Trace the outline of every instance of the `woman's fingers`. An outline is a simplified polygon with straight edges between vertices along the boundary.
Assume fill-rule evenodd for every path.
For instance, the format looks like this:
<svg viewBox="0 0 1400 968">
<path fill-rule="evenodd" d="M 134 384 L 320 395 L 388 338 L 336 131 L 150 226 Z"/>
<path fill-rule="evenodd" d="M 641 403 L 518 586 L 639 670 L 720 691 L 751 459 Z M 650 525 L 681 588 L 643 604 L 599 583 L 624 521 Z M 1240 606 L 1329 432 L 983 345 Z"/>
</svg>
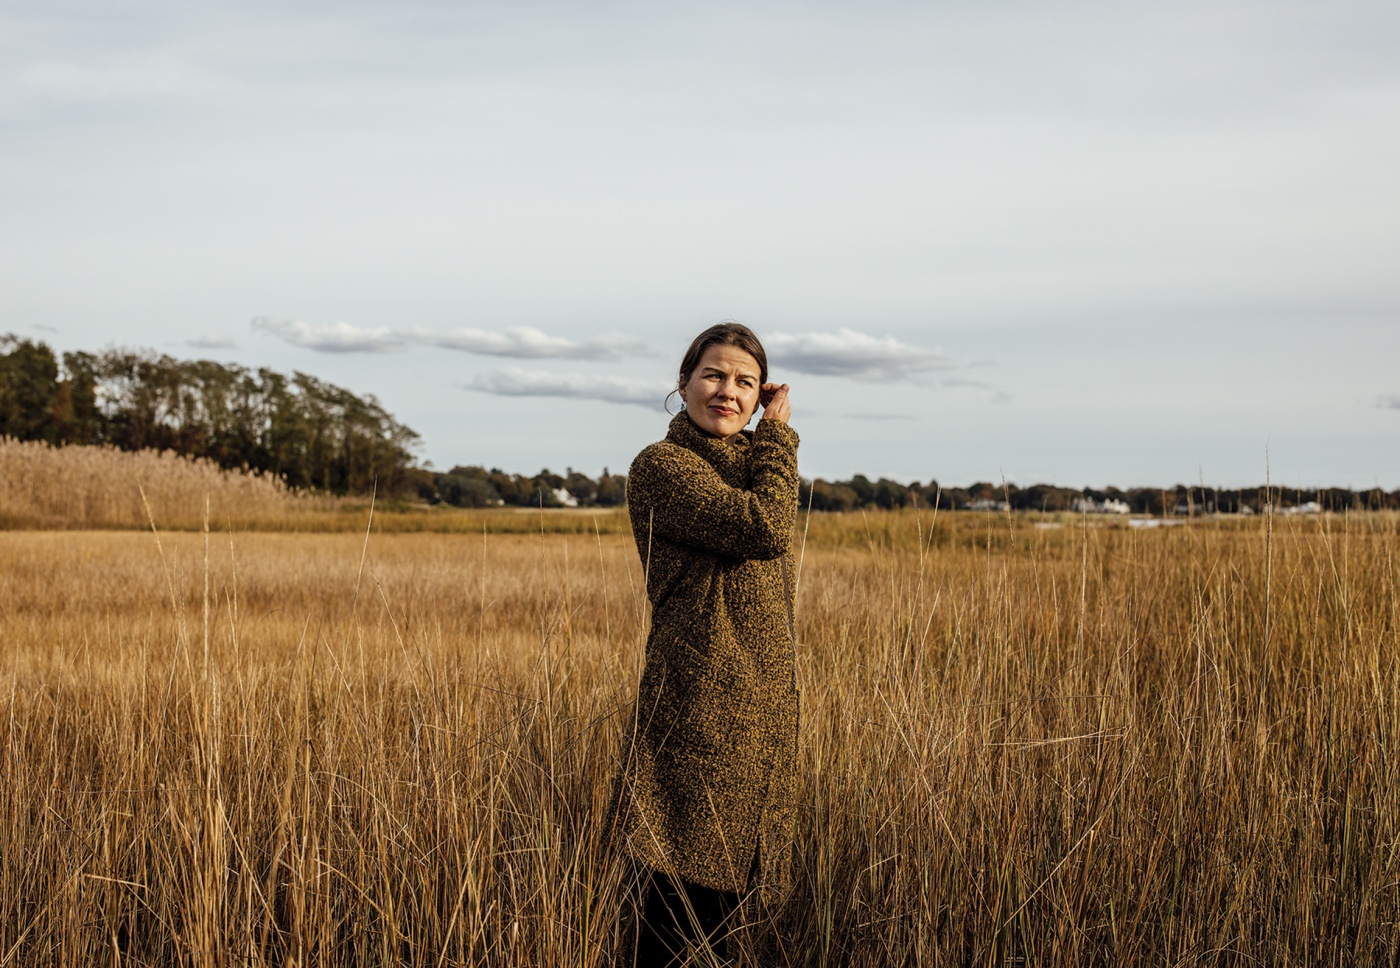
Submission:
<svg viewBox="0 0 1400 968">
<path fill-rule="evenodd" d="M 789 384 L 765 384 L 761 389 L 761 396 L 767 393 L 768 399 L 765 403 L 763 419 L 771 419 L 786 423 L 790 417 L 789 394 Z"/>
</svg>

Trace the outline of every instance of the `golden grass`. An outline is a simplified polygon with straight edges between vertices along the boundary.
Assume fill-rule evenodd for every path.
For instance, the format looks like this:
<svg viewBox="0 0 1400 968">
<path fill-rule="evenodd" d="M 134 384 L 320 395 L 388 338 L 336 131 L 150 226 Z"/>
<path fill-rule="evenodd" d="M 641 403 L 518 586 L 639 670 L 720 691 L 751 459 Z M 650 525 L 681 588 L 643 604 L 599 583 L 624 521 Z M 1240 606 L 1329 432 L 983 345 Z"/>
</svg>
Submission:
<svg viewBox="0 0 1400 968">
<path fill-rule="evenodd" d="M 114 448 L 73 445 L 59 447 L 0 436 L 0 530 L 150 530 L 153 523 L 162 531 L 201 531 L 207 519 L 215 530 L 323 533 L 361 533 L 373 506 L 375 530 L 382 533 L 489 534 L 535 534 L 542 533 L 630 535 L 630 526 L 625 508 L 541 508 L 509 507 L 465 509 L 362 496 L 339 497 L 291 490 L 275 477 L 219 468 L 214 462 L 153 450 L 130 452 Z M 842 524 L 835 531 L 845 543 L 866 546 L 873 526 L 877 541 L 888 541 L 879 513 L 856 529 Z M 817 515 L 818 527 L 827 518 Z"/>
<path fill-rule="evenodd" d="M 162 530 L 200 531 L 207 511 L 215 527 L 239 531 L 362 532 L 372 500 L 368 497 L 339 498 L 291 490 L 275 477 L 219 468 L 214 462 L 151 450 L 128 452 L 109 447 L 59 446 L 0 438 L 0 529 L 150 529 L 152 518 Z M 374 517 L 377 530 L 390 533 L 536 533 L 631 533 L 624 509 L 536 509 L 522 508 L 462 509 L 380 500 Z"/>
<path fill-rule="evenodd" d="M 801 571 L 798 614 L 804 784 L 797 831 L 795 894 L 740 941 L 743 960 L 806 965 L 974 964 L 1392 964 L 1400 955 L 1400 815 L 1397 518 L 1335 517 L 1140 532 L 1070 519 L 1061 530 L 1034 530 L 1020 517 L 908 514 L 814 516 Z M 625 535 L 372 535 L 275 534 L 123 533 L 0 533 L 5 751 L 0 786 L 0 964 L 609 965 L 627 871 L 607 849 L 600 821 L 639 665 L 645 614 L 637 556 Z"/>
<path fill-rule="evenodd" d="M 142 489 L 167 528 L 199 528 L 208 501 L 215 521 L 241 523 L 262 520 L 277 522 L 316 506 L 313 500 L 290 491 L 276 478 L 220 469 L 215 463 L 157 451 L 128 452 L 109 447 L 77 446 L 55 447 L 39 441 L 25 442 L 0 436 L 0 524 L 0 528 L 147 528 L 150 522 L 142 502 Z"/>
</svg>

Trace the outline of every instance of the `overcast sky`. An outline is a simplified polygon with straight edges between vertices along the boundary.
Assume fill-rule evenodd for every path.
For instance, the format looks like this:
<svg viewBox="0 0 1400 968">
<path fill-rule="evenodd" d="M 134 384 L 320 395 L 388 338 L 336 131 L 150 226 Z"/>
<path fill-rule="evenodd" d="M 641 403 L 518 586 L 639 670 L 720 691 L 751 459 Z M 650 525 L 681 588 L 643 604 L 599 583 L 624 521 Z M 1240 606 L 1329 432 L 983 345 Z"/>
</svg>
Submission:
<svg viewBox="0 0 1400 968">
<path fill-rule="evenodd" d="M 774 378 L 791 383 L 804 475 L 1074 484 L 1255 484 L 1270 473 L 1284 484 L 1400 485 L 1400 5 L 1392 2 L 1045 2 L 861 3 L 219 2 L 10 0 L 0 7 L 0 328 L 68 349 L 121 345 L 311 373 L 378 399 L 423 436 L 421 456 L 439 468 L 478 463 L 519 471 L 619 468 L 666 427 L 661 404 L 685 345 L 698 329 L 725 318 L 749 323 L 770 345 Z"/>
</svg>

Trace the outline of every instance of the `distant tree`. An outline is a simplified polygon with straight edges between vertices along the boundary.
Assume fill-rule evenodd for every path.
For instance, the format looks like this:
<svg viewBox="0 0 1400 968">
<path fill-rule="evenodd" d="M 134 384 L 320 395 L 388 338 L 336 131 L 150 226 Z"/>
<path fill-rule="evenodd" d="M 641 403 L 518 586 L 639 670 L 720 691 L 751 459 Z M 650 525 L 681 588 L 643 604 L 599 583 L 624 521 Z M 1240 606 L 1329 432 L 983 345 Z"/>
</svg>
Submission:
<svg viewBox="0 0 1400 968">
<path fill-rule="evenodd" d="M 1379 510 L 1391 508 L 1398 505 L 1391 503 L 1391 496 L 1378 486 L 1357 493 L 1357 500 L 1365 510 Z M 1399 491 L 1396 496 L 1400 496 Z"/>
<path fill-rule="evenodd" d="M 92 354 L 79 351 L 64 353 L 62 368 L 66 378 L 61 382 L 59 407 L 62 426 L 61 438 L 64 443 L 91 444 L 104 443 L 104 425 L 97 398 L 99 379 L 98 361 Z"/>
<path fill-rule="evenodd" d="M 920 488 L 920 494 L 923 502 L 927 507 L 948 510 L 955 509 L 958 500 L 952 492 L 942 486 L 934 479 Z M 961 502 L 966 504 L 966 493 L 962 492 Z"/>
<path fill-rule="evenodd" d="M 1349 489 L 1332 487 L 1319 490 L 1315 498 L 1324 510 L 1334 511 L 1353 510 L 1361 510 L 1366 506 L 1364 497 L 1355 493 Z"/>
<path fill-rule="evenodd" d="M 51 349 L 46 344 L 10 335 L 0 337 L 0 434 L 24 440 L 39 440 L 55 443 L 60 442 L 60 420 L 56 408 L 61 401 L 58 364 Z"/>
<path fill-rule="evenodd" d="M 61 370 L 51 350 L 43 343 L 10 336 L 0 337 L 0 434 L 55 443 L 106 444 L 129 450 L 156 448 L 209 459 L 226 468 L 242 467 L 276 474 L 293 486 L 342 493 L 365 493 L 377 485 L 382 493 L 413 491 L 426 481 L 413 469 L 416 433 L 393 418 L 371 394 L 363 397 L 300 372 L 289 378 L 266 368 L 253 372 L 242 367 L 205 360 L 183 361 L 149 352 L 115 349 L 98 353 L 65 353 Z"/>
<path fill-rule="evenodd" d="M 446 473 L 435 475 L 434 481 L 440 500 L 457 507 L 480 507 L 495 506 L 503 503 L 500 493 L 494 485 L 490 474 L 481 467 L 463 467 L 459 466 Z"/>
<path fill-rule="evenodd" d="M 612 475 L 605 466 L 597 483 L 596 494 L 597 505 L 606 507 L 619 506 L 625 503 L 626 495 L 626 475 Z"/>
<path fill-rule="evenodd" d="M 571 468 L 567 468 L 563 484 L 564 489 L 582 506 L 591 506 L 596 503 L 597 493 L 597 484 L 584 474 L 575 471 Z"/>
<path fill-rule="evenodd" d="M 857 507 L 868 507 L 873 503 L 875 490 L 874 486 L 864 474 L 856 474 L 846 485 L 857 494 Z"/>
<path fill-rule="evenodd" d="M 799 507 L 809 507 L 816 511 L 846 511 L 859 506 L 859 496 L 855 489 L 849 485 L 840 482 L 832 483 L 819 478 L 800 486 L 799 491 Z"/>
<path fill-rule="evenodd" d="M 1017 490 L 1010 503 L 1013 509 L 1018 510 L 1053 512 L 1060 512 L 1069 510 L 1079 495 L 1071 489 L 1042 483 Z"/>
<path fill-rule="evenodd" d="M 910 489 L 888 478 L 880 478 L 872 488 L 871 500 L 874 505 L 883 509 L 892 509 L 910 506 L 914 500 L 914 496 Z"/>
<path fill-rule="evenodd" d="M 969 489 L 958 487 L 950 487 L 943 490 L 939 508 L 952 510 L 964 507 L 972 501 L 972 494 Z"/>
</svg>

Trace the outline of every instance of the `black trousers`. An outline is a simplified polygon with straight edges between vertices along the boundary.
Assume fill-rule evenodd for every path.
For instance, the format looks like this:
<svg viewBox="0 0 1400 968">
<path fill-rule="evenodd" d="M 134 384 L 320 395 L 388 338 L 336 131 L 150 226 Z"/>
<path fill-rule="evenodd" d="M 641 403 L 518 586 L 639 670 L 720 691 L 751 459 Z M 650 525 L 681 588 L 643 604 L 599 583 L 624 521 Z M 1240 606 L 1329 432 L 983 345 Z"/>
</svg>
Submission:
<svg viewBox="0 0 1400 968">
<path fill-rule="evenodd" d="M 706 888 L 653 870 L 638 906 L 638 919 L 634 962 L 635 968 L 667 968 L 686 964 L 686 950 L 703 948 L 706 943 L 722 956 L 725 936 L 732 926 L 731 921 L 740 904 L 739 894 Z"/>
</svg>

